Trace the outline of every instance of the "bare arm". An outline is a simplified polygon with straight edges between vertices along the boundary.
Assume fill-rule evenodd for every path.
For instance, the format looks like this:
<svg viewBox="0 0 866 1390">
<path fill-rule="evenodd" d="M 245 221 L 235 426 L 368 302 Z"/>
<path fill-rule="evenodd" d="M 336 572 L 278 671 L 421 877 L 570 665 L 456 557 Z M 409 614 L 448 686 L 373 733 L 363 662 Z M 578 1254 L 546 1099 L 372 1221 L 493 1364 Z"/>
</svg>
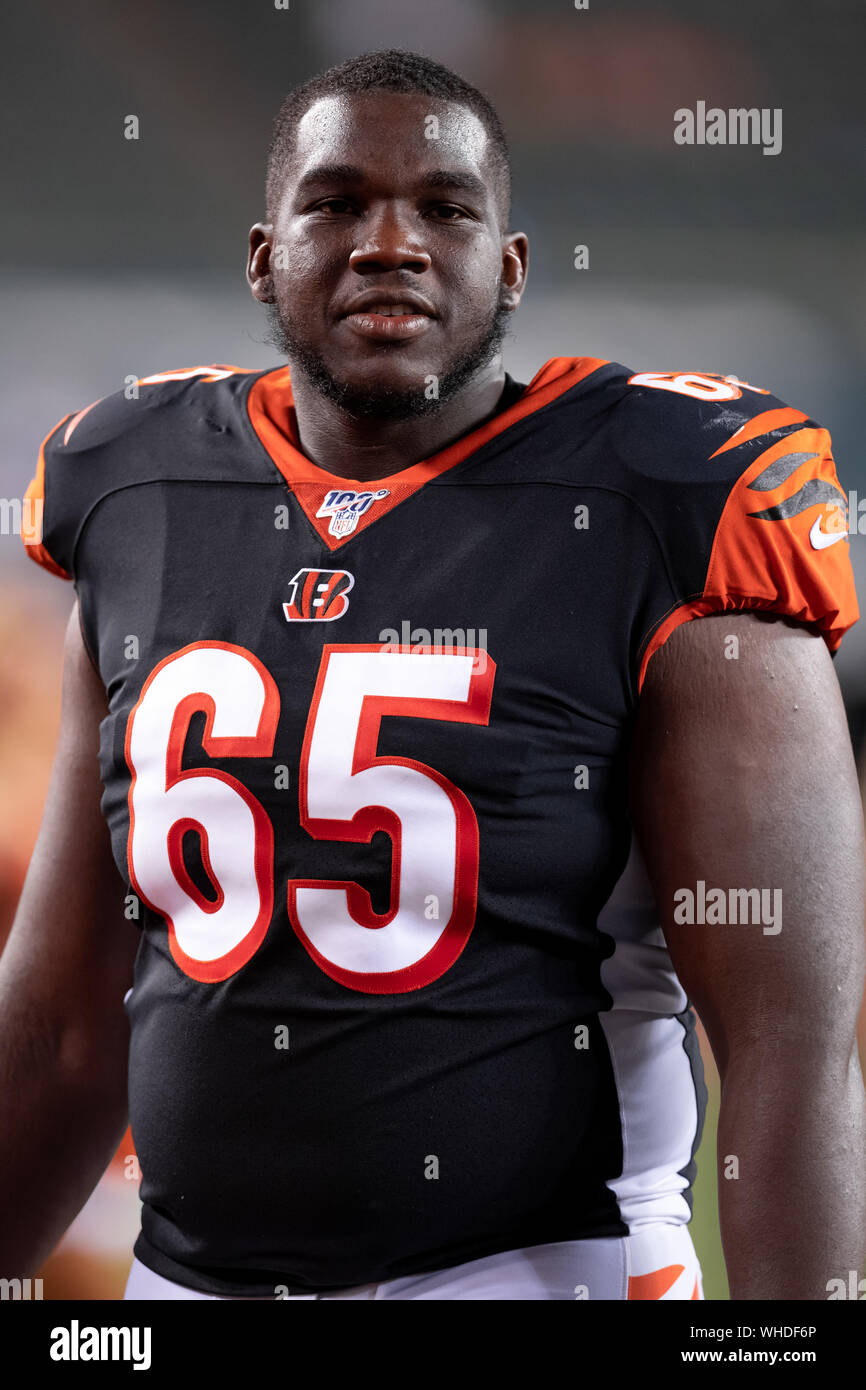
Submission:
<svg viewBox="0 0 866 1390">
<path fill-rule="evenodd" d="M 748 613 L 692 620 L 676 631 L 649 663 L 639 710 L 633 761 L 633 811 L 674 965 L 704 1024 L 719 1068 L 722 1089 L 718 1144 L 720 1220 L 731 1293 L 734 1299 L 827 1299 L 829 1281 L 860 1269 L 866 1247 L 866 1108 L 856 1042 L 856 1020 L 864 986 L 864 834 L 856 774 L 838 683 L 824 641 L 802 628 Z M 700 879 L 711 889 L 780 888 L 781 931 L 761 924 L 690 924 L 674 920 L 676 890 L 695 887 Z M 725 659 L 727 634 L 739 637 L 739 659 Z"/>
<path fill-rule="evenodd" d="M 0 1277 L 32 1276 L 59 1239 L 94 1188 L 121 1138 L 126 1124 L 128 1028 L 122 997 L 131 984 L 139 931 L 123 916 L 124 886 L 111 856 L 108 831 L 100 810 L 101 787 L 97 759 L 99 723 L 107 711 L 105 691 L 83 647 L 76 604 L 70 619 L 65 642 L 61 728 L 42 824 L 11 933 L 0 962 Z"/>
</svg>

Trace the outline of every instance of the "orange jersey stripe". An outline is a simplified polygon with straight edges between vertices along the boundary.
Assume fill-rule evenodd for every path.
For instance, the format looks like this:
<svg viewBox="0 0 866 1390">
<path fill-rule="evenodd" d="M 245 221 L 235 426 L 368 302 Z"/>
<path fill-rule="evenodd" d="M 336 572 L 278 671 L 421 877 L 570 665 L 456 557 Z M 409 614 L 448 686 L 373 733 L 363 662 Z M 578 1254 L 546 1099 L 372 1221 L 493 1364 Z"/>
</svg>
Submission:
<svg viewBox="0 0 866 1390">
<path fill-rule="evenodd" d="M 56 562 L 42 543 L 42 521 L 45 498 L 45 468 L 44 449 L 48 441 L 69 417 L 67 416 L 49 432 L 40 446 L 36 474 L 25 492 L 22 518 L 21 537 L 28 555 L 32 560 L 61 579 L 71 581 L 72 576 Z"/>
<path fill-rule="evenodd" d="M 669 1290 L 684 1271 L 684 1265 L 676 1264 L 642 1275 L 629 1277 L 627 1300 L 659 1300 Z"/>
<path fill-rule="evenodd" d="M 731 438 L 710 456 L 712 458 L 763 434 L 784 426 L 806 420 L 808 416 L 793 408 L 785 407 L 764 412 L 755 417 L 737 430 Z"/>
<path fill-rule="evenodd" d="M 702 594 L 674 608 L 655 631 L 642 656 L 637 685 L 641 690 L 649 660 L 676 627 L 689 620 L 714 613 L 754 609 L 777 612 L 819 628 L 831 653 L 837 649 L 846 630 L 860 618 L 852 579 L 846 534 L 838 543 L 821 544 L 821 538 L 838 533 L 838 517 L 844 514 L 846 499 L 837 479 L 828 432 L 819 426 L 801 429 L 776 441 L 757 457 L 730 491 L 717 526 Z M 805 495 L 793 514 L 766 518 L 760 516 L 791 502 L 807 481 L 819 491 L 814 503 Z M 772 464 L 791 455 L 793 466 L 781 465 L 781 479 L 773 486 Z M 821 495 L 825 488 L 840 500 L 836 503 Z M 812 539 L 814 528 L 821 534 Z"/>
<path fill-rule="evenodd" d="M 79 423 L 86 415 L 102 398 L 99 398 L 81 410 L 71 418 L 64 433 L 63 444 L 67 445 L 72 433 Z"/>
</svg>

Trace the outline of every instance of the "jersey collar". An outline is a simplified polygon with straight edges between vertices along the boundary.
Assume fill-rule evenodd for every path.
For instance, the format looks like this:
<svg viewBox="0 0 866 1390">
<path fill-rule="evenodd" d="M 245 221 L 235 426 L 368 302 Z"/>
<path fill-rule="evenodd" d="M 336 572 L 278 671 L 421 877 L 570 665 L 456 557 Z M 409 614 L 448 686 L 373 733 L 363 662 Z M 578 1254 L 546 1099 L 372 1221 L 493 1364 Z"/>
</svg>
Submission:
<svg viewBox="0 0 866 1390">
<path fill-rule="evenodd" d="M 282 366 L 257 377 L 246 396 L 249 421 L 266 452 L 289 485 L 317 534 L 330 550 L 335 550 L 415 493 L 426 483 L 462 462 L 490 440 L 571 389 L 605 363 L 605 359 L 560 357 L 549 359 L 511 405 L 432 456 L 381 479 L 362 481 L 335 475 L 311 461 L 299 448 L 289 366 Z"/>
</svg>

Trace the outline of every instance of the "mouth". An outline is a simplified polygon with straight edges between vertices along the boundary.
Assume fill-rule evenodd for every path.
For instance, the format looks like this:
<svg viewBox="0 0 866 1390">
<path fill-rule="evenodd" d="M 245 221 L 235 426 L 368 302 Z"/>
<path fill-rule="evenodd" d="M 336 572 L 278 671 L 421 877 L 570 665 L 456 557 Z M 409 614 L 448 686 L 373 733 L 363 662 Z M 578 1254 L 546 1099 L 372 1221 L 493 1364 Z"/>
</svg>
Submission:
<svg viewBox="0 0 866 1390">
<path fill-rule="evenodd" d="M 432 321 L 430 316 L 408 305 L 400 304 L 381 304 L 361 309 L 344 316 L 344 321 L 354 332 L 363 337 L 385 341 L 405 340 L 417 337 L 427 331 Z"/>
</svg>

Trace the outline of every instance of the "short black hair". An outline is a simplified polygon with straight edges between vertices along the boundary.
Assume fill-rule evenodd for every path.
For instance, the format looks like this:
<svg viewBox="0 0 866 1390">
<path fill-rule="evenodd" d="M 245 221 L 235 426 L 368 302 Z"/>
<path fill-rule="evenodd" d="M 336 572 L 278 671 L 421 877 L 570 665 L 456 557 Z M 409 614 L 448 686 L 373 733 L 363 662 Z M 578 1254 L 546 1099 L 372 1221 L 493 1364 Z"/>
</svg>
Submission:
<svg viewBox="0 0 866 1390">
<path fill-rule="evenodd" d="M 477 116 L 487 132 L 502 231 L 507 229 L 510 216 L 511 182 L 510 158 L 506 136 L 498 114 L 484 94 L 451 70 L 424 55 L 397 49 L 387 49 L 363 54 L 340 63 L 313 77 L 290 92 L 283 102 L 275 119 L 268 155 L 266 185 L 267 219 L 272 222 L 280 201 L 287 162 L 292 154 L 298 123 L 317 100 L 330 96 L 381 91 L 424 94 L 442 100 L 462 104 Z"/>
</svg>

